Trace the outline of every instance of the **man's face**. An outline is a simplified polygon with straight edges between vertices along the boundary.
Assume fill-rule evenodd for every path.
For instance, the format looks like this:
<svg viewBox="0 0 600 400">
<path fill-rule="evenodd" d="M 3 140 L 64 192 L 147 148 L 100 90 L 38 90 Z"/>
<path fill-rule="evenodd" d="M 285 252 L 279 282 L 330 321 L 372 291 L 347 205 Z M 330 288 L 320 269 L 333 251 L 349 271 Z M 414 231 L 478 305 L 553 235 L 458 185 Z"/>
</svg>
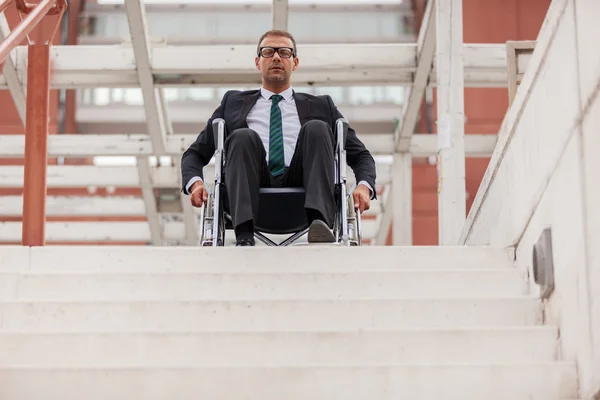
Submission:
<svg viewBox="0 0 600 400">
<path fill-rule="evenodd" d="M 255 59 L 256 66 L 262 73 L 263 80 L 275 83 L 280 83 L 289 82 L 292 72 L 298 67 L 298 58 L 293 56 L 285 59 L 286 50 L 273 51 L 269 49 L 264 49 L 263 54 Z M 260 44 L 261 49 L 270 47 L 275 48 L 286 48 L 293 49 L 293 45 L 292 40 L 284 36 L 267 36 Z M 279 52 L 285 53 L 283 57 Z"/>
</svg>

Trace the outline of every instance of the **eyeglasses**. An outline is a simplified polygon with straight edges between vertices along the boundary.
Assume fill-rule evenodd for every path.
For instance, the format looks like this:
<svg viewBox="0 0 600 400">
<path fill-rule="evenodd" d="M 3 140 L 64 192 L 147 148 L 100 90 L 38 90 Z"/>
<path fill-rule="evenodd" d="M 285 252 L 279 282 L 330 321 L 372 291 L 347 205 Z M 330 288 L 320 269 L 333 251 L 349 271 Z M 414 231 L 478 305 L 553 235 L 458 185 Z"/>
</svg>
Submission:
<svg viewBox="0 0 600 400">
<path fill-rule="evenodd" d="M 259 50 L 258 55 L 267 58 L 272 58 L 275 54 L 276 51 L 281 58 L 289 58 L 295 55 L 293 49 L 288 47 L 261 47 Z"/>
</svg>

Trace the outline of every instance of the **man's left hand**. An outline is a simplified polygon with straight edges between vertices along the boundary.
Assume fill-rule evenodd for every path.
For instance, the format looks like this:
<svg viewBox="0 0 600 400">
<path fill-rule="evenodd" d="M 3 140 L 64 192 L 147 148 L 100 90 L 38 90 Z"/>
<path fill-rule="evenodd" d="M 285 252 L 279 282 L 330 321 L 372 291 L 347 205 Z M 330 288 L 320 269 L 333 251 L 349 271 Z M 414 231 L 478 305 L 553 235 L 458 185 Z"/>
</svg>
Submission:
<svg viewBox="0 0 600 400">
<path fill-rule="evenodd" d="M 369 188 L 363 184 L 359 184 L 355 189 L 353 193 L 354 206 L 359 209 L 361 214 L 366 210 L 369 210 L 370 206 L 370 201 L 371 193 Z"/>
</svg>

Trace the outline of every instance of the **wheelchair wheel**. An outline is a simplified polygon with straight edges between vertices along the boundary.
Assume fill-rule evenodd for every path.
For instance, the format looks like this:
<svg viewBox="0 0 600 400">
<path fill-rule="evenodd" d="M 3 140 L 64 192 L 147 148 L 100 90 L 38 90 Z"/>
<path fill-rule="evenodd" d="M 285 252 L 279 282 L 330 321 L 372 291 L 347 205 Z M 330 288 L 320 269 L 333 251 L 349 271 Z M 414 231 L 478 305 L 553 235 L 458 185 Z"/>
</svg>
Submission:
<svg viewBox="0 0 600 400">
<path fill-rule="evenodd" d="M 359 211 L 355 208 L 353 196 L 348 194 L 347 199 L 347 212 L 348 246 L 362 246 L 362 241 L 361 234 L 362 236 L 361 225 L 361 216 Z"/>
<path fill-rule="evenodd" d="M 225 238 L 225 225 L 224 214 L 219 204 L 215 200 L 215 196 L 211 193 L 205 205 L 203 205 L 202 210 L 200 233 L 200 245 L 204 247 L 219 246 L 224 246 Z"/>
</svg>

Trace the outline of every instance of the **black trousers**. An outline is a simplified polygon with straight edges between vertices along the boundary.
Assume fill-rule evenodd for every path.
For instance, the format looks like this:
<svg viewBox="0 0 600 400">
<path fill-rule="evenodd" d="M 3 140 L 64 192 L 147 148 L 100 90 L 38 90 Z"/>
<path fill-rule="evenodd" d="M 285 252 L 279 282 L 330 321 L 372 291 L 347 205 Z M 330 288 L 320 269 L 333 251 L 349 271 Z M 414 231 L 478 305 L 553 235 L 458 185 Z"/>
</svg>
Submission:
<svg viewBox="0 0 600 400">
<path fill-rule="evenodd" d="M 304 187 L 306 193 L 305 208 L 319 211 L 328 225 L 332 227 L 335 214 L 334 181 L 334 137 L 331 127 L 323 121 L 313 120 L 304 124 L 301 128 L 292 160 L 284 173 L 276 177 L 271 175 L 267 165 L 265 148 L 258 134 L 250 128 L 237 129 L 228 136 L 225 142 L 225 163 L 224 176 L 230 213 L 235 227 L 248 221 L 256 221 L 258 214 L 259 191 L 260 187 Z"/>
</svg>

